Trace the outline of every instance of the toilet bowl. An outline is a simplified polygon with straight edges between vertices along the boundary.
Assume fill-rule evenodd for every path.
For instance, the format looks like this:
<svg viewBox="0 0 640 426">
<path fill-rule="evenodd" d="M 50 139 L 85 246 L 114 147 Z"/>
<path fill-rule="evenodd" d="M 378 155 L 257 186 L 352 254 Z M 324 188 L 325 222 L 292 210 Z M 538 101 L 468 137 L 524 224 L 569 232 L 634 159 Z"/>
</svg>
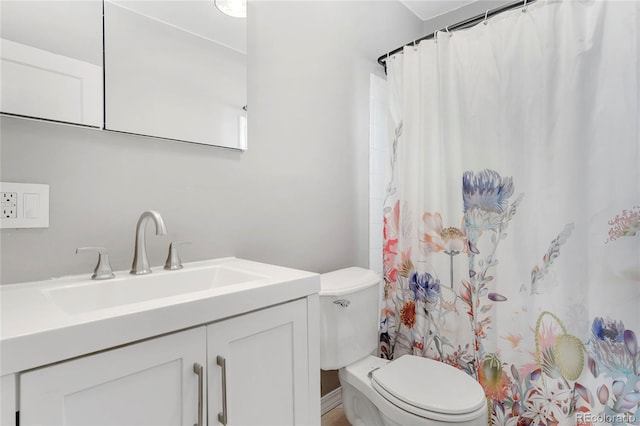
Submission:
<svg viewBox="0 0 640 426">
<path fill-rule="evenodd" d="M 450 425 L 476 426 L 487 425 L 487 407 L 485 395 L 479 383 L 465 373 L 444 363 L 416 356 L 408 355 L 389 361 L 371 355 L 378 345 L 378 325 L 380 277 L 372 271 L 360 268 L 348 268 L 321 275 L 320 307 L 321 355 L 321 369 L 326 370 L 338 369 L 342 392 L 342 399 L 345 415 L 353 426 L 421 426 Z"/>
</svg>

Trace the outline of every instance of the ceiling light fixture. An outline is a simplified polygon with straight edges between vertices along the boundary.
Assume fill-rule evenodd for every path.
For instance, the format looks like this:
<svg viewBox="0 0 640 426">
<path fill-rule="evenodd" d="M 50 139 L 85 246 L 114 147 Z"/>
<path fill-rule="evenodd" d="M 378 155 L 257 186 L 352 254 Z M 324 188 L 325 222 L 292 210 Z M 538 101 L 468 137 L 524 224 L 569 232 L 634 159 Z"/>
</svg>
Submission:
<svg viewBox="0 0 640 426">
<path fill-rule="evenodd" d="M 235 17 L 242 18 L 246 18 L 246 0 L 214 0 L 216 7 L 223 13 L 230 16 Z"/>
</svg>

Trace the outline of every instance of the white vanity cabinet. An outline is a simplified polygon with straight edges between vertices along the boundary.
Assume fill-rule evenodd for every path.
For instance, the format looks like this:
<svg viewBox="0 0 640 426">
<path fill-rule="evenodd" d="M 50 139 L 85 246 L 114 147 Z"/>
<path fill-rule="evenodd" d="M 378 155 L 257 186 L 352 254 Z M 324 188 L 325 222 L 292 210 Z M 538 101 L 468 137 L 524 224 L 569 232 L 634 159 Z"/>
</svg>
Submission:
<svg viewBox="0 0 640 426">
<path fill-rule="evenodd" d="M 0 286 L 0 418 L 2 426 L 35 425 L 120 426 L 203 425 L 320 425 L 319 274 L 229 257 L 188 263 L 177 272 L 154 267 L 151 274 L 137 276 L 125 271 L 116 271 L 113 280 L 91 280 L 86 274 L 49 280 Z"/>
<path fill-rule="evenodd" d="M 192 425 L 197 423 L 198 411 L 199 382 L 193 368 L 195 363 L 205 366 L 206 360 L 206 335 L 205 326 L 102 352 L 20 374 L 20 390 L 19 409 L 20 425 L 75 425 L 79 426 L 106 425 Z"/>
<path fill-rule="evenodd" d="M 310 386 L 315 385 L 310 379 L 310 349 L 317 345 L 309 340 L 309 298 L 303 298 L 219 321 L 206 325 L 33 370 L 20 374 L 19 418 L 21 426 L 40 425 L 128 425 L 305 425 L 319 423 L 311 399 Z M 198 365 L 203 367 L 198 377 Z"/>
</svg>

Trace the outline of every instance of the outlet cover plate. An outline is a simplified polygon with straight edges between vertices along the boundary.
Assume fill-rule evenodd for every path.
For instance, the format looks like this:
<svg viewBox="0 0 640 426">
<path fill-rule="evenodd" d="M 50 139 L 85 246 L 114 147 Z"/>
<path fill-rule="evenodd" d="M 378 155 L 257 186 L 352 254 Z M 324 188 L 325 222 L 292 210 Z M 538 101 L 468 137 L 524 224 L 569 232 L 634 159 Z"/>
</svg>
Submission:
<svg viewBox="0 0 640 426">
<path fill-rule="evenodd" d="M 0 228 L 18 229 L 21 228 L 49 228 L 49 185 L 43 184 L 32 184 L 5 182 L 0 182 L 0 194 L 8 197 L 2 199 L 2 215 L 0 215 Z"/>
</svg>

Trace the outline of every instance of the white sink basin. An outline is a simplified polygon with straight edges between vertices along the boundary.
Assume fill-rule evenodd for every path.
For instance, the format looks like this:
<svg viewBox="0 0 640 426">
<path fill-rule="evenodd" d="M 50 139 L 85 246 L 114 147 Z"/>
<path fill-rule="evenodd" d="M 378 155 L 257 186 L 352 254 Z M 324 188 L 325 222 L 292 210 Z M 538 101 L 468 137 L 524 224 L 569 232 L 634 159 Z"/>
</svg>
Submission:
<svg viewBox="0 0 640 426">
<path fill-rule="evenodd" d="M 182 270 L 168 271 L 156 266 L 151 274 L 140 276 L 130 275 L 128 270 L 115 272 L 116 278 L 102 281 L 90 280 L 89 273 L 33 282 L 0 285 L 0 376 L 19 372 L 156 336 L 190 328 L 316 294 L 321 288 L 318 274 L 230 257 L 185 263 Z"/>
<path fill-rule="evenodd" d="M 59 308 L 69 314 L 78 314 L 110 308 L 192 293 L 206 291 L 221 287 L 260 280 L 266 276 L 224 266 L 211 266 L 197 269 L 184 269 L 177 271 L 155 271 L 151 274 L 140 276 L 124 276 L 102 281 L 87 281 L 77 284 L 60 287 L 47 288 L 42 290 Z"/>
</svg>

